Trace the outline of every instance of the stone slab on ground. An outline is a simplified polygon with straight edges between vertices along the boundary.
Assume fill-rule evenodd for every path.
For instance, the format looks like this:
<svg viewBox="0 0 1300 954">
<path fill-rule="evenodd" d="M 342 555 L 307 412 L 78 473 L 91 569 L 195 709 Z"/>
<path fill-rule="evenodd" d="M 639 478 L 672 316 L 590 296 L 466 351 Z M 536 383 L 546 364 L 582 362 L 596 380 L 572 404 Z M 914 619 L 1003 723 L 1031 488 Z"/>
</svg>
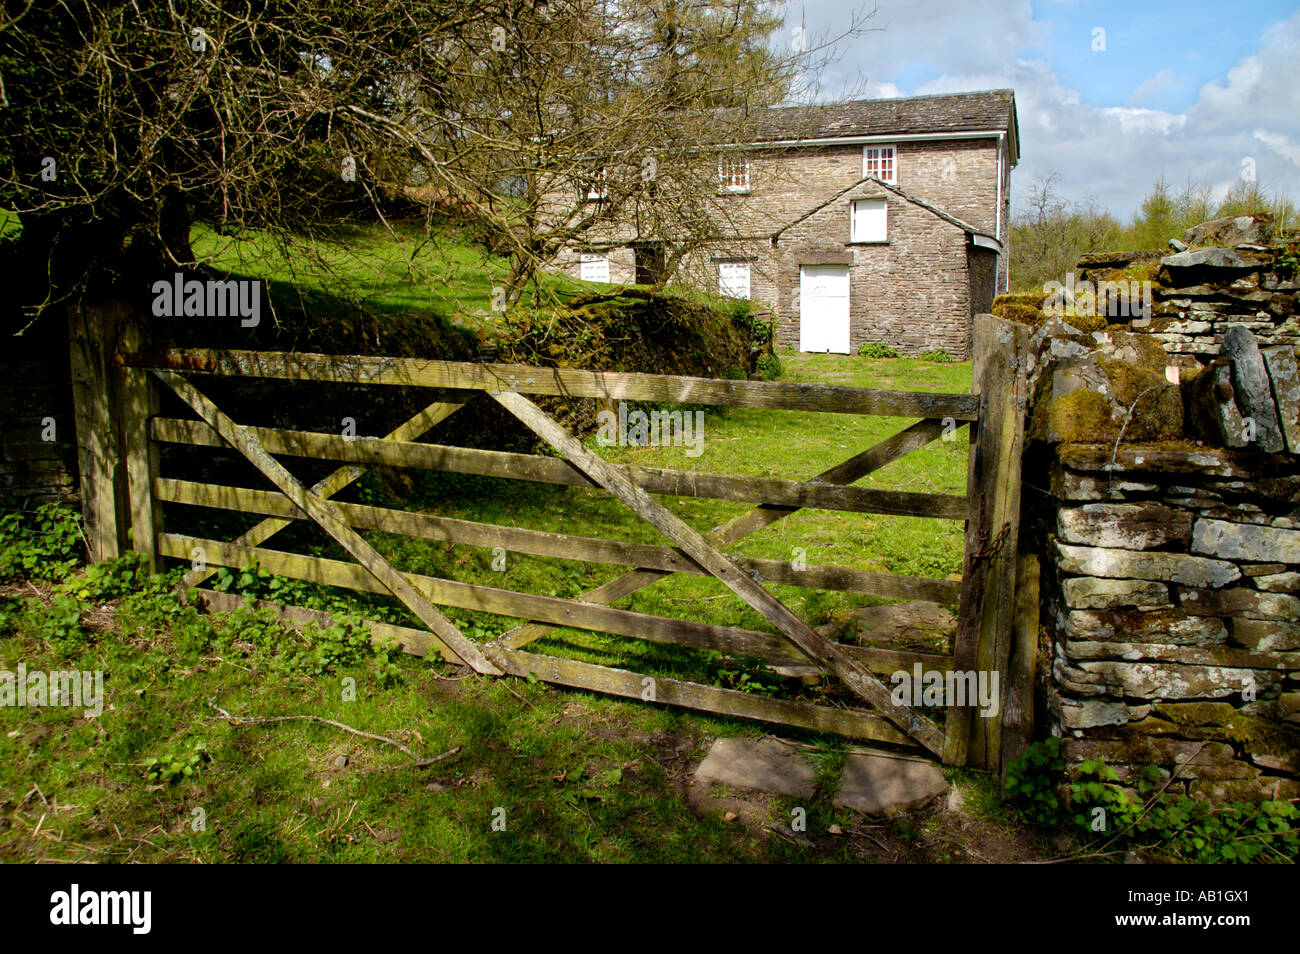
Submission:
<svg viewBox="0 0 1300 954">
<path fill-rule="evenodd" d="M 807 798 L 813 795 L 816 779 L 815 768 L 804 753 L 776 739 L 722 738 L 715 741 L 708 754 L 695 771 L 695 780 L 707 784 L 722 784 L 732 787 L 760 790 L 791 797 Z"/>
<path fill-rule="evenodd" d="M 694 780 L 701 790 L 713 785 L 725 785 L 730 788 L 754 790 L 795 798 L 812 798 L 816 784 L 816 773 L 809 754 L 795 746 L 770 737 L 762 739 L 742 738 L 718 738 L 695 771 Z M 938 765 L 921 758 L 881 753 L 856 751 L 847 755 L 834 804 L 868 814 L 889 815 L 921 807 L 946 792 L 948 786 Z"/>
<path fill-rule="evenodd" d="M 947 791 L 948 786 L 938 765 L 923 760 L 879 754 L 853 753 L 847 757 L 834 804 L 869 814 L 892 814 L 920 807 Z"/>
</svg>

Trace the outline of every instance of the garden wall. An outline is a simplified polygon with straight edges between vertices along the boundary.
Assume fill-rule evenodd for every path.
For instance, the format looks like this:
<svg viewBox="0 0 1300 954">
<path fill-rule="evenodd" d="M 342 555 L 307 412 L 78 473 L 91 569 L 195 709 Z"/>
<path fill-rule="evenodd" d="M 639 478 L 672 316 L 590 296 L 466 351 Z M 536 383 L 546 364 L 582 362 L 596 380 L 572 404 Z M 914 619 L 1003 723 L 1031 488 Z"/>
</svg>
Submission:
<svg viewBox="0 0 1300 954">
<path fill-rule="evenodd" d="M 21 507 L 47 501 L 71 499 L 76 493 L 77 466 L 67 339 L 61 328 L 34 328 L 25 336 L 12 338 L 0 360 L 0 502 L 6 506 Z"/>
<path fill-rule="evenodd" d="M 1103 758 L 1125 779 L 1145 765 L 1157 765 L 1165 779 L 1177 773 L 1170 790 L 1222 800 L 1300 797 L 1300 458 L 1212 448 L 1082 445 L 1039 448 L 1038 465 L 1048 468 L 1050 495 L 1040 495 L 1031 531 L 1045 546 L 1040 676 L 1050 732 L 1064 737 L 1067 768 L 1088 759 Z"/>
<path fill-rule="evenodd" d="M 1184 251 L 1100 253 L 1081 258 L 1078 268 L 1079 282 L 1123 281 L 1144 274 L 1151 282 L 1151 316 L 1111 316 L 1128 322 L 1130 330 L 1152 334 L 1177 365 L 1188 367 L 1217 355 L 1225 332 L 1235 324 L 1253 331 L 1261 346 L 1300 345 L 1300 319 L 1296 315 L 1296 295 L 1300 282 L 1286 249 L 1244 244 L 1233 247 L 1190 249 Z"/>
</svg>

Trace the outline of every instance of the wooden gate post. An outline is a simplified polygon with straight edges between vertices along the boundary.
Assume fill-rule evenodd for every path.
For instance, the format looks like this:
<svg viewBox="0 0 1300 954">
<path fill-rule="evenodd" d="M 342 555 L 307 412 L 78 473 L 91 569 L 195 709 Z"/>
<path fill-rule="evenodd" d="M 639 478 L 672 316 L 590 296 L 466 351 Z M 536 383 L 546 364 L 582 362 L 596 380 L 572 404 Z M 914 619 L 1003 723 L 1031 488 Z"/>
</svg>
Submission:
<svg viewBox="0 0 1300 954">
<path fill-rule="evenodd" d="M 127 547 L 127 487 L 122 445 L 122 425 L 120 377 L 112 363 L 120 328 L 130 309 L 123 303 L 111 302 L 94 306 L 72 306 L 69 310 L 70 365 L 73 391 L 81 498 L 89 560 L 96 562 L 116 557 Z"/>
<path fill-rule="evenodd" d="M 966 528 L 961 601 L 952 667 L 955 672 L 997 673 L 1000 698 L 996 715 L 975 717 L 974 705 L 950 706 L 947 714 L 944 760 L 946 764 L 967 764 L 998 771 L 1002 753 L 1002 724 L 1008 701 L 1020 513 L 1021 460 L 1028 395 L 1029 327 L 984 314 L 975 318 L 973 349 L 973 389 L 980 397 L 980 418 L 973 428 L 968 480 L 968 519 Z"/>
<path fill-rule="evenodd" d="M 1033 738 L 1034 726 L 1034 683 L 1037 665 L 1040 612 L 1040 561 L 1034 553 L 1021 553 L 1017 565 L 1015 601 L 1016 605 L 1010 658 L 1003 696 L 1002 738 L 1000 776 L 1005 781 L 1007 766 L 1023 755 Z"/>
<path fill-rule="evenodd" d="M 157 548 L 157 535 L 162 532 L 162 508 L 154 492 L 154 481 L 159 475 L 160 451 L 150 432 L 150 422 L 160 411 L 159 385 L 148 371 L 124 365 L 119 370 L 121 391 L 122 437 L 126 471 L 130 531 L 132 548 L 143 556 L 150 573 L 160 572 L 161 564 Z M 143 335 L 137 320 L 127 319 L 121 330 L 119 351 L 124 354 L 136 353 L 141 347 Z"/>
</svg>

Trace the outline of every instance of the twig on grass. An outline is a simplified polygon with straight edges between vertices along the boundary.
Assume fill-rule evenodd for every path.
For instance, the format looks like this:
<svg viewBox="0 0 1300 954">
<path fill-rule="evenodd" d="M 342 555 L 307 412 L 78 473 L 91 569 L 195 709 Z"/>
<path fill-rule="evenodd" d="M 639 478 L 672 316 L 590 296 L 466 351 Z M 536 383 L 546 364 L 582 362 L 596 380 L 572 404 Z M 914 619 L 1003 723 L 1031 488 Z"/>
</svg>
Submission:
<svg viewBox="0 0 1300 954">
<path fill-rule="evenodd" d="M 516 699 L 527 708 L 533 708 L 535 705 L 513 689 L 507 681 L 502 681 L 500 684 Z"/>
<path fill-rule="evenodd" d="M 257 717 L 237 717 L 215 704 L 215 700 L 209 700 L 208 705 L 217 711 L 232 725 L 255 725 L 294 721 L 304 721 L 320 723 L 345 731 L 358 736 L 392 745 L 414 760 L 415 768 L 424 768 L 451 757 L 459 752 L 462 747 L 458 746 L 431 758 L 422 758 L 407 746 L 391 738 L 363 731 L 340 722 L 309 714 Z"/>
<path fill-rule="evenodd" d="M 881 850 L 890 855 L 895 861 L 899 856 L 899 852 L 890 848 L 878 838 L 869 832 L 862 831 L 861 834 L 878 846 Z"/>
</svg>

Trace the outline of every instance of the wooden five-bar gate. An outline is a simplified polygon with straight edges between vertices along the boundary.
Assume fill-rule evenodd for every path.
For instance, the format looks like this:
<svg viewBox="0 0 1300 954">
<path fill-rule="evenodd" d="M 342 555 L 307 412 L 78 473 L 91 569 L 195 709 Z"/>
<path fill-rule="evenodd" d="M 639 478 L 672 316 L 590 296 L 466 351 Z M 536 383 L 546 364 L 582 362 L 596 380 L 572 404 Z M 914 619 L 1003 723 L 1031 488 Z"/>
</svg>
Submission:
<svg viewBox="0 0 1300 954">
<path fill-rule="evenodd" d="M 948 763 L 997 767 L 1028 738 L 1036 632 L 1017 632 L 1015 606 L 1025 347 L 1024 328 L 982 315 L 975 324 L 974 394 L 946 394 L 399 358 L 202 350 L 141 351 L 128 320 L 112 356 L 95 343 L 114 340 L 113 315 L 83 311 L 73 315 L 72 351 L 87 532 L 95 558 L 113 557 L 127 540 L 157 568 L 164 557 L 189 561 L 197 549 L 206 563 L 185 575 L 184 584 L 195 588 L 219 566 L 238 567 L 254 562 L 283 577 L 395 596 L 424 628 L 373 622 L 372 635 L 420 655 L 433 652 L 484 675 L 534 676 L 548 683 L 922 749 Z M 537 396 L 702 405 L 915 418 L 916 422 L 820 474 L 800 479 L 755 478 L 612 464 L 592 451 L 530 399 Z M 381 465 L 599 488 L 615 497 L 667 539 L 658 545 L 539 531 L 331 500 L 370 468 Z M 962 582 L 730 556 L 726 548 L 804 508 L 966 521 Z M 531 651 L 529 645 L 561 627 L 735 654 L 833 676 L 859 701 L 850 708 L 768 697 L 679 679 L 642 674 Z M 237 423 L 204 392 L 212 375 L 429 389 L 429 406 L 380 439 Z M 361 536 L 367 530 L 627 567 L 627 572 L 571 600 L 399 571 Z M 958 625 L 950 657 L 842 644 L 820 635 L 765 587 L 765 583 L 958 604 Z M 766 619 L 775 633 L 672 619 L 615 607 L 620 599 L 675 573 L 712 575 Z M 895 704 L 881 676 L 917 662 L 927 670 L 999 671 L 1003 698 L 996 718 L 977 718 L 971 705 L 950 706 L 941 725 L 916 706 Z M 965 496 L 853 487 L 862 477 L 966 424 L 972 445 Z M 559 455 L 540 456 L 422 442 L 421 438 L 471 400 L 494 400 Z M 160 444 L 234 449 L 271 483 L 273 491 L 178 479 L 159 472 Z M 265 518 L 233 541 L 167 533 L 163 526 L 163 506 L 176 504 L 233 510 Z M 652 495 L 744 501 L 754 507 L 706 533 L 697 532 Z M 314 522 L 352 557 L 351 562 L 301 555 L 265 546 L 278 531 L 300 519 Z M 488 643 L 468 639 L 438 607 L 481 611 L 526 621 Z M 343 465 L 307 486 L 277 458 L 327 459 Z M 166 391 L 178 396 L 194 417 L 161 417 L 159 400 Z M 232 609 L 241 598 L 199 588 L 213 609 Z M 285 617 L 309 619 L 314 611 L 279 606 Z"/>
</svg>

